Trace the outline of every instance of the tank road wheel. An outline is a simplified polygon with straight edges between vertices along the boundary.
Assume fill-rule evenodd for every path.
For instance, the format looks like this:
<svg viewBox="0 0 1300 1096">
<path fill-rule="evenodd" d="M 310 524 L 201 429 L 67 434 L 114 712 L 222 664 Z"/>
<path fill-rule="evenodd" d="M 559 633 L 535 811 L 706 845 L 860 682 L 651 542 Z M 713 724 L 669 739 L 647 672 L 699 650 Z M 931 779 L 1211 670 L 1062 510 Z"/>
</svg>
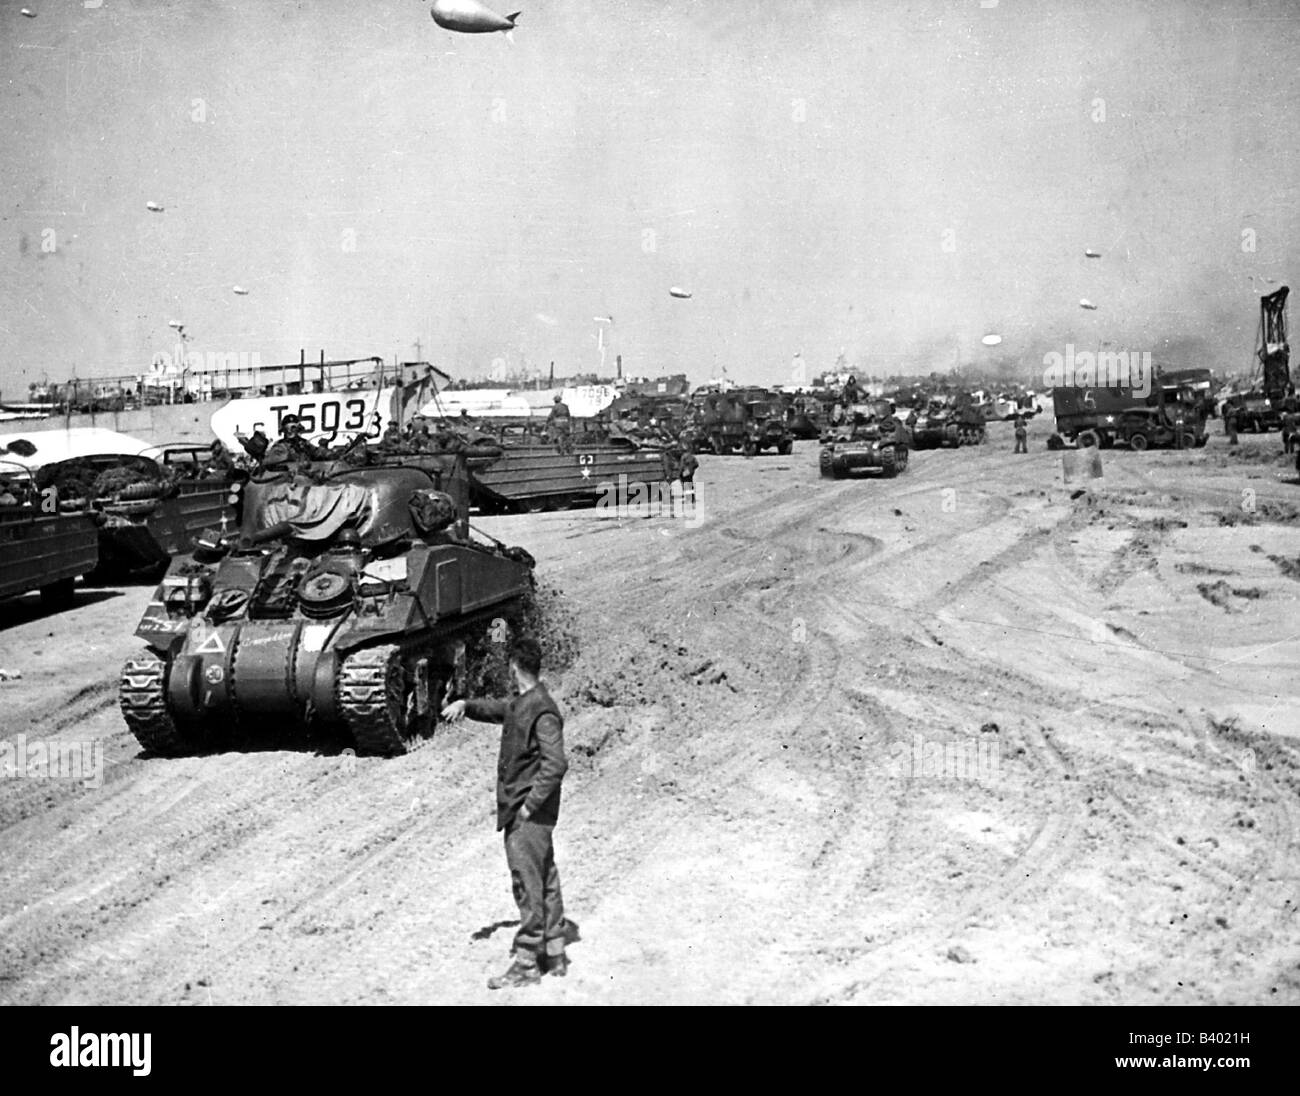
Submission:
<svg viewBox="0 0 1300 1096">
<path fill-rule="evenodd" d="M 169 712 L 166 697 L 167 662 L 148 650 L 125 663 L 122 672 L 119 693 L 119 704 L 127 726 L 148 753 L 163 756 L 175 756 L 184 752 L 184 743 L 181 731 Z"/>
<path fill-rule="evenodd" d="M 404 654 L 397 645 L 383 645 L 351 652 L 341 663 L 337 681 L 338 708 L 352 734 L 359 755 L 397 756 L 408 752 L 433 731 L 438 699 L 434 694 L 429 661 Z"/>
<path fill-rule="evenodd" d="M 1145 433 L 1139 431 L 1131 434 L 1128 440 L 1130 448 L 1134 451 L 1139 452 L 1146 451 L 1149 447 L 1149 439 Z"/>
</svg>

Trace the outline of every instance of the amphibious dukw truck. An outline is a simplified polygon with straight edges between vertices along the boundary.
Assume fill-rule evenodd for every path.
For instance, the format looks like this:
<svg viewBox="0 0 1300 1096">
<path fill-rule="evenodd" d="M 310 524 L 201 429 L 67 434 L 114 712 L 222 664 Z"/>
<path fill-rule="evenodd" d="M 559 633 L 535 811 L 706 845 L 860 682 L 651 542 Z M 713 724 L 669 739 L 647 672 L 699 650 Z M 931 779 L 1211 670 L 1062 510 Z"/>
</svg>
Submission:
<svg viewBox="0 0 1300 1096">
<path fill-rule="evenodd" d="M 533 560 L 524 550 L 472 539 L 468 523 L 468 485 L 463 456 L 426 456 L 361 468 L 338 465 L 309 477 L 284 474 L 247 483 L 239 533 L 204 537 L 192 560 L 175 559 L 136 631 L 148 648 L 125 663 L 119 700 L 125 720 L 142 745 L 154 754 L 174 754 L 215 742 L 237 727 L 242 735 L 331 729 L 349 734 L 359 754 L 399 755 L 433 732 L 443 702 L 467 688 L 467 677 L 496 619 L 513 620 L 533 589 Z"/>
<path fill-rule="evenodd" d="M 29 489 L 25 468 L 0 461 L 0 600 L 39 590 L 42 602 L 47 608 L 60 609 L 72 604 L 76 580 L 94 570 L 98 563 L 98 531 L 87 512 L 60 513 L 56 505 L 43 507 L 41 497 Z"/>
</svg>

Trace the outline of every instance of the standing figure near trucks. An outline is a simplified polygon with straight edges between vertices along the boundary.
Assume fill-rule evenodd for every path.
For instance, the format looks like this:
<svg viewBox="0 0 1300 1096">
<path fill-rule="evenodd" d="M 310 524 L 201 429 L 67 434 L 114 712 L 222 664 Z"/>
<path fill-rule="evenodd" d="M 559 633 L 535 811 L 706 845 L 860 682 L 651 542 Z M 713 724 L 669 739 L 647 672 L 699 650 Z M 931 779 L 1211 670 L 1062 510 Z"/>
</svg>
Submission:
<svg viewBox="0 0 1300 1096">
<path fill-rule="evenodd" d="M 561 395 L 557 394 L 554 398 L 554 405 L 548 417 L 547 423 L 548 433 L 552 442 L 557 445 L 561 453 L 570 451 L 571 414 L 569 408 L 563 401 Z"/>
<path fill-rule="evenodd" d="M 1015 448 L 1014 452 L 1017 454 L 1022 453 L 1028 453 L 1027 444 L 1027 430 L 1024 417 L 1018 414 L 1014 420 Z"/>
</svg>

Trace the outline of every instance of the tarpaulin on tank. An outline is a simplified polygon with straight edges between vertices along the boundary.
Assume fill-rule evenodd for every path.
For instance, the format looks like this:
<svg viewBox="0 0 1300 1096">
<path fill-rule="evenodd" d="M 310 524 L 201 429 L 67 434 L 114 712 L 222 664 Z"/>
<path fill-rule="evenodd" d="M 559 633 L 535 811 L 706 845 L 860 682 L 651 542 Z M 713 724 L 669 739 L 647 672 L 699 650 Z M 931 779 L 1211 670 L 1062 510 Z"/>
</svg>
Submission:
<svg viewBox="0 0 1300 1096">
<path fill-rule="evenodd" d="M 307 540 L 326 540 L 352 518 L 358 526 L 368 517 L 370 493 L 365 486 L 358 484 L 313 484 L 298 482 L 285 485 L 265 501 L 262 518 L 267 528 L 286 521 L 291 524 L 296 538 Z"/>
</svg>

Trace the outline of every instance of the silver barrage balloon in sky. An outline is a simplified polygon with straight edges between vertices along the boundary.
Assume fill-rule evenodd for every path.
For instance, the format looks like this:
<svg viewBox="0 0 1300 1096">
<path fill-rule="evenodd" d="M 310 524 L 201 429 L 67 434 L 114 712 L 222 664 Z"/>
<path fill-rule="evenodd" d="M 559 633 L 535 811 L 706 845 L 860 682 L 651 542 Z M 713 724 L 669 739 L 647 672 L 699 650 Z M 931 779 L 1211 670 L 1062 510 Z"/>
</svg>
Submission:
<svg viewBox="0 0 1300 1096">
<path fill-rule="evenodd" d="M 238 295 L 248 295 L 249 291 L 248 289 L 239 285 L 232 286 L 232 292 Z"/>
<path fill-rule="evenodd" d="M 463 33 L 484 33 L 503 32 L 508 36 L 521 12 L 517 11 L 503 17 L 476 0 L 435 0 L 430 12 L 432 18 L 438 26 L 448 30 Z"/>
<path fill-rule="evenodd" d="M 152 212 L 160 212 L 164 211 L 164 207 L 159 203 L 152 201 L 148 201 L 146 204 L 146 209 Z"/>
<path fill-rule="evenodd" d="M 674 286 L 670 288 L 669 292 L 672 297 L 680 299 L 690 299 L 692 296 L 692 292 L 677 286 Z"/>
<path fill-rule="evenodd" d="M 1084 298 L 1079 300 L 1079 306 L 1084 309 L 1091 310 L 1096 310 L 1098 306 L 1086 298 Z"/>
<path fill-rule="evenodd" d="M 1091 248 L 1087 248 L 1084 253 L 1087 258 L 1100 258 L 1100 252 Z"/>
<path fill-rule="evenodd" d="M 1002 337 L 997 334 L 987 334 L 981 340 L 984 346 L 994 346 L 999 345 L 1002 341 Z"/>
</svg>

